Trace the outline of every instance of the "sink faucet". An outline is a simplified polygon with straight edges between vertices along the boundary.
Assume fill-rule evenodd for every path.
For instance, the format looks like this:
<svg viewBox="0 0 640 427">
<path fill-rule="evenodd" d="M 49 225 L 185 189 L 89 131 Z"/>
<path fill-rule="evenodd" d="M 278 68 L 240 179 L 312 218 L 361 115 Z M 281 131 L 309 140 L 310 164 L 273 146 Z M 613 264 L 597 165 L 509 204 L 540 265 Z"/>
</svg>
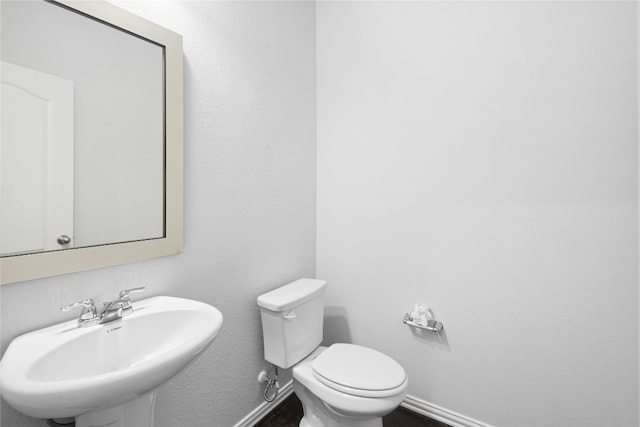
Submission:
<svg viewBox="0 0 640 427">
<path fill-rule="evenodd" d="M 93 299 L 89 298 L 66 306 L 61 307 L 61 311 L 67 311 L 77 307 L 82 307 L 82 311 L 78 323 L 78 327 L 85 327 L 93 325 L 97 323 L 101 324 L 113 321 L 119 319 L 133 312 L 133 307 L 130 297 L 130 293 L 145 291 L 145 287 L 140 287 L 136 288 L 128 289 L 120 291 L 118 299 L 104 303 L 104 307 L 99 315 Z"/>
<path fill-rule="evenodd" d="M 99 317 L 100 319 L 99 323 L 101 324 L 113 321 L 121 318 L 133 312 L 133 308 L 130 297 L 130 293 L 144 291 L 146 287 L 140 287 L 123 290 L 119 293 L 119 299 L 104 303 L 103 309 Z"/>
</svg>

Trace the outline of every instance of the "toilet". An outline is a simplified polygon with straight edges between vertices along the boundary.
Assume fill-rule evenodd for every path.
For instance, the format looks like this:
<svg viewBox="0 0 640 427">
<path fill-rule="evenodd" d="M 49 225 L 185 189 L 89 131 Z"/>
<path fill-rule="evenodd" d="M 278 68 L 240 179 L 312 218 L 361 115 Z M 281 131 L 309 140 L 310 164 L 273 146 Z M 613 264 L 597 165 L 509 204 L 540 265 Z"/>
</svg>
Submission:
<svg viewBox="0 0 640 427">
<path fill-rule="evenodd" d="M 398 407 L 406 395 L 408 383 L 407 375 L 401 365 L 390 357 L 376 350 L 353 344 L 339 343 L 326 347 L 320 346 L 323 336 L 324 296 L 327 281 L 303 278 L 259 296 L 257 302 L 261 312 L 265 360 L 283 369 L 293 368 L 293 389 L 302 403 L 304 416 L 300 423 L 300 427 L 382 427 L 382 417 Z"/>
</svg>

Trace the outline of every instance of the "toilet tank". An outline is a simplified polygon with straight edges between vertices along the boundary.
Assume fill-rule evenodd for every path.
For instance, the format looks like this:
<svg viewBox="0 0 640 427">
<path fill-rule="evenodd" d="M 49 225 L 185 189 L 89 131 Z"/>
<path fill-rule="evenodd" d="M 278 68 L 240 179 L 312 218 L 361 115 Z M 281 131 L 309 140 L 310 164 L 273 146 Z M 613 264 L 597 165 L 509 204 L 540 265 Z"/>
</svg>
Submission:
<svg viewBox="0 0 640 427">
<path fill-rule="evenodd" d="M 265 360 L 281 368 L 289 368 L 304 358 L 320 345 L 323 338 L 324 292 L 327 281 L 303 278 L 261 295 L 257 299 L 257 303 L 260 308 L 262 322 Z"/>
</svg>

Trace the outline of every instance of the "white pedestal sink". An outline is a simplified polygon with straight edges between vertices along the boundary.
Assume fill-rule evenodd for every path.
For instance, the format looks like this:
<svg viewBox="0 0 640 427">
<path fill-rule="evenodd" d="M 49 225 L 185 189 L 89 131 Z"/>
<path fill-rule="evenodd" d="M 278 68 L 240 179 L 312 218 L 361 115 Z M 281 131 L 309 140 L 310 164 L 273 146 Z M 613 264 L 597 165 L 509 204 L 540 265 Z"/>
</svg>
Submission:
<svg viewBox="0 0 640 427">
<path fill-rule="evenodd" d="M 17 410 L 29 416 L 40 418 L 76 418 L 76 427 L 95 426 L 152 426 L 155 389 L 177 374 L 211 344 L 222 326 L 223 317 L 219 310 L 205 303 L 181 298 L 159 296 L 134 302 L 134 312 L 120 320 L 79 329 L 75 320 L 69 321 L 19 336 L 11 342 L 0 362 L 0 382 L 2 397 Z"/>
</svg>

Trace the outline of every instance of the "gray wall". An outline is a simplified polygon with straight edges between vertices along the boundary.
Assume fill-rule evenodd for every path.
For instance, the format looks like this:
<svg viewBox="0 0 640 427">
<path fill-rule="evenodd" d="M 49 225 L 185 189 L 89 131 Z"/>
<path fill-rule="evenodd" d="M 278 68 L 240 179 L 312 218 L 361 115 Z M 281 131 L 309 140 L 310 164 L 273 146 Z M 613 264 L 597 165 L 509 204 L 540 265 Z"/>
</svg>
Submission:
<svg viewBox="0 0 640 427">
<path fill-rule="evenodd" d="M 259 371 L 269 366 L 263 361 L 260 319 L 255 299 L 259 294 L 299 277 L 315 275 L 315 5 L 304 2 L 134 2 L 121 2 L 124 7 L 183 35 L 185 68 L 185 243 L 182 255 L 70 275 L 1 286 L 1 318 L 2 350 L 19 334 L 74 317 L 74 313 L 60 313 L 59 306 L 91 296 L 99 302 L 115 298 L 119 289 L 146 284 L 146 295 L 172 295 L 197 299 L 218 307 L 226 317 L 222 330 L 212 346 L 188 369 L 159 390 L 156 414 L 156 426 L 232 426 L 262 402 L 262 387 L 256 382 Z M 1 424 L 5 427 L 43 425 L 42 421 L 24 417 L 2 402 Z"/>
<path fill-rule="evenodd" d="M 318 277 L 328 280 L 327 304 L 332 307 L 332 335 L 379 349 L 400 360 L 410 375 L 409 393 L 426 409 L 439 407 L 496 426 L 638 426 L 638 86 L 637 2 L 506 2 L 319 2 L 317 8 L 318 188 Z M 441 337 L 413 334 L 400 320 L 417 303 L 429 304 L 446 329 Z"/>
</svg>

